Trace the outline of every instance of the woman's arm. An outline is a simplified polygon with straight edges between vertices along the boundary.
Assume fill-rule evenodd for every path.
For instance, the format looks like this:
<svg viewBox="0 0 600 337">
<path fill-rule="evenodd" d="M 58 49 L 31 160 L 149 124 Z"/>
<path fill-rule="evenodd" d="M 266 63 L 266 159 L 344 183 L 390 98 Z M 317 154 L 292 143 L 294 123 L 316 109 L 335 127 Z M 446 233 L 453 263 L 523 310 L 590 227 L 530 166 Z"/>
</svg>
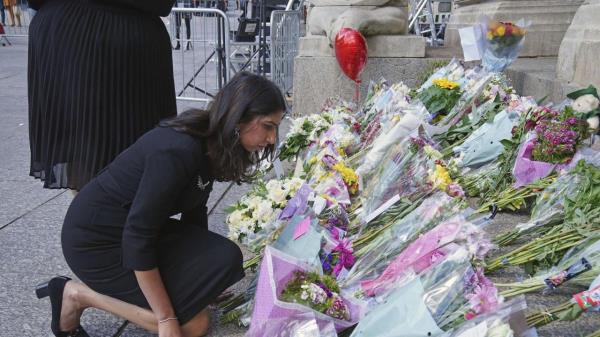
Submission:
<svg viewBox="0 0 600 337">
<path fill-rule="evenodd" d="M 151 308 L 158 322 L 158 331 L 160 337 L 166 336 L 171 337 L 176 337 L 181 336 L 181 331 L 179 323 L 175 316 L 175 312 L 165 288 L 161 277 L 158 268 L 145 271 L 134 271 L 139 285 Z"/>
<path fill-rule="evenodd" d="M 167 293 L 160 275 L 158 268 L 145 271 L 134 271 L 139 285 L 158 321 L 165 319 L 176 317 L 169 297 Z"/>
</svg>

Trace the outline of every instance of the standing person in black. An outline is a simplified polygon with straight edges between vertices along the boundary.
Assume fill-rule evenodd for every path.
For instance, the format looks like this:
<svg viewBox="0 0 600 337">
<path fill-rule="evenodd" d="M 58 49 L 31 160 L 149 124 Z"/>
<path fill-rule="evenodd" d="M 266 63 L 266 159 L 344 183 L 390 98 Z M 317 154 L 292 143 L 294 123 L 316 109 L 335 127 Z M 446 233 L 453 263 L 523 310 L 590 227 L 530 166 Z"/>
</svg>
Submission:
<svg viewBox="0 0 600 337">
<path fill-rule="evenodd" d="M 163 22 L 159 17 L 169 14 L 175 0 L 30 0 L 30 7 L 39 10 L 32 20 L 29 30 L 28 69 L 29 129 L 31 158 L 29 175 L 42 180 L 45 188 L 66 188 L 79 190 L 120 153 L 161 120 L 177 115 L 170 38 Z"/>
<path fill-rule="evenodd" d="M 178 50 L 182 47 L 180 43 L 181 39 L 181 28 L 182 22 L 181 24 L 182 18 L 185 23 L 187 43 L 186 44 L 186 50 L 192 49 L 191 32 L 191 21 L 192 17 L 191 13 L 178 13 L 176 12 L 174 16 L 175 20 L 176 28 L 176 35 L 177 45 L 172 49 Z M 192 0 L 177 0 L 177 7 L 182 8 L 193 8 Z"/>
<path fill-rule="evenodd" d="M 213 180 L 242 182 L 251 180 L 259 163 L 273 156 L 278 130 L 285 108 L 285 102 L 279 89 L 271 82 L 257 75 L 240 72 L 217 95 L 207 111 L 190 110 L 148 132 L 121 154 L 101 173 L 81 190 L 69 207 L 62 230 L 62 246 L 66 261 L 81 283 L 73 281 L 66 277 L 56 277 L 36 289 L 38 297 L 50 297 L 52 308 L 52 329 L 56 336 L 67 336 L 67 331 L 78 336 L 88 336 L 78 323 L 84 309 L 92 307 L 113 313 L 163 337 L 174 336 L 194 337 L 204 335 L 209 325 L 206 306 L 231 285 L 243 278 L 242 256 L 238 246 L 227 239 L 207 230 L 207 203 Z M 181 221 L 170 218 L 181 212 Z"/>
</svg>

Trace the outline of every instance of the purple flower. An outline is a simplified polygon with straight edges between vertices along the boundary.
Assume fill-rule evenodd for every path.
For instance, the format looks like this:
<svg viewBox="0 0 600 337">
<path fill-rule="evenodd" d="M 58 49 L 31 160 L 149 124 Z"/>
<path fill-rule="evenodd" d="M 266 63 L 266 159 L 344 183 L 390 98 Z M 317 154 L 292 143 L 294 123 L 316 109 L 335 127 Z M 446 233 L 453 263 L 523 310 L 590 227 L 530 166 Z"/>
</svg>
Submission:
<svg viewBox="0 0 600 337">
<path fill-rule="evenodd" d="M 536 122 L 532 120 L 527 120 L 525 124 L 525 130 L 528 131 L 529 131 L 535 128 L 536 126 Z"/>
<path fill-rule="evenodd" d="M 322 283 L 320 282 L 319 281 L 318 286 L 322 289 L 324 290 L 327 295 L 328 298 L 332 297 L 333 294 L 329 288 Z"/>
<path fill-rule="evenodd" d="M 578 119 L 576 117 L 572 117 L 568 119 L 567 120 L 567 124 L 572 125 L 576 125 L 578 123 Z"/>
<path fill-rule="evenodd" d="M 498 297 L 497 290 L 495 286 L 486 286 L 482 286 L 476 287 L 474 293 L 470 294 L 466 296 L 469 301 L 470 306 L 476 315 L 483 314 L 494 312 L 498 306 Z"/>
</svg>

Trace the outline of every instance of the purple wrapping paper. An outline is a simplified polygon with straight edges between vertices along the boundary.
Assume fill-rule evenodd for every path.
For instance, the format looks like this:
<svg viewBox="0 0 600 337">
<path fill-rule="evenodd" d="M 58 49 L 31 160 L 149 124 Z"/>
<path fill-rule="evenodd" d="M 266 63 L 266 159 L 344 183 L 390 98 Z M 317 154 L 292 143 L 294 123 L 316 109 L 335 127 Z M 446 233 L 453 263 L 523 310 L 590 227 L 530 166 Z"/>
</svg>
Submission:
<svg viewBox="0 0 600 337">
<path fill-rule="evenodd" d="M 560 170 L 566 167 L 569 164 L 554 164 L 545 162 L 537 161 L 531 159 L 534 143 L 534 139 L 527 140 L 520 148 L 519 152 L 515 161 L 515 165 L 513 169 L 513 175 L 516 181 L 513 187 L 518 188 L 527 185 L 547 176 L 555 170 Z"/>
<path fill-rule="evenodd" d="M 333 322 L 338 332 L 347 328 L 357 323 L 362 313 L 362 307 L 358 304 L 344 299 L 349 309 L 351 318 L 350 321 L 339 320 L 318 312 L 308 307 L 295 303 L 290 303 L 281 301 L 277 298 L 277 294 L 281 293 L 288 282 L 292 279 L 294 270 L 309 270 L 307 265 L 297 260 L 293 257 L 283 253 L 267 245 L 261 265 L 255 298 L 255 302 L 250 327 L 247 336 L 255 336 L 259 331 L 261 324 L 271 319 L 285 318 L 306 312 L 313 312 L 320 327 L 325 327 L 329 322 Z"/>
</svg>

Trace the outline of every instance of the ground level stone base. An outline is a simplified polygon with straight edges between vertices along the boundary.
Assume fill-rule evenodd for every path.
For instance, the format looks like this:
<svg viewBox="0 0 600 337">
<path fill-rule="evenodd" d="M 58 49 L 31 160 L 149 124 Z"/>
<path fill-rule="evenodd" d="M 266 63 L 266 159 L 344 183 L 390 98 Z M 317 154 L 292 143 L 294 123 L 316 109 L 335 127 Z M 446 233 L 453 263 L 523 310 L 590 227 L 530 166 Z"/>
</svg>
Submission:
<svg viewBox="0 0 600 337">
<path fill-rule="evenodd" d="M 557 57 L 543 57 L 541 58 L 523 58 L 519 59 L 510 67 L 506 71 L 507 76 L 509 77 L 517 93 L 523 95 L 532 96 L 538 100 L 547 96 L 545 103 L 553 102 L 558 103 L 565 99 L 568 93 L 584 86 L 590 85 L 587 83 L 578 84 L 572 83 L 569 84 L 558 79 L 556 69 Z"/>
<path fill-rule="evenodd" d="M 341 72 L 335 57 L 308 57 L 298 56 L 295 60 L 294 85 L 294 103 L 293 110 L 295 115 L 304 115 L 318 112 L 326 100 L 330 97 L 340 97 L 346 100 L 353 100 L 356 88 L 355 83 Z M 427 68 L 429 63 L 443 58 L 369 58 L 367 65 L 360 78 L 364 81 L 360 86 L 361 98 L 365 97 L 370 80 L 376 80 L 382 77 L 392 83 L 403 81 L 408 87 L 415 87 L 418 76 Z"/>
</svg>

